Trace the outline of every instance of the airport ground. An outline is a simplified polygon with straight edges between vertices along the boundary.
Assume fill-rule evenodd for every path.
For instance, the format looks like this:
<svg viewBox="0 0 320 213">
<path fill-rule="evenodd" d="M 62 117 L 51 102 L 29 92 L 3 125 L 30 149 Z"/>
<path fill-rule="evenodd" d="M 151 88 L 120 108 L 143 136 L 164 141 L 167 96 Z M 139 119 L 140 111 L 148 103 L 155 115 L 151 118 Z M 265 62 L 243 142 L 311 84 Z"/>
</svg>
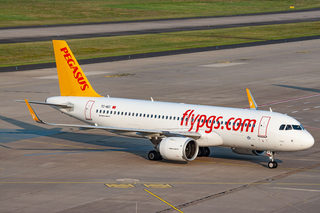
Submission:
<svg viewBox="0 0 320 213">
<path fill-rule="evenodd" d="M 315 145 L 306 151 L 280 153 L 276 155 L 279 165 L 278 169 L 267 169 L 268 156 L 249 156 L 234 154 L 229 148 L 211 147 L 211 156 L 198 158 L 190 163 L 182 163 L 167 161 L 148 161 L 147 154 L 153 145 L 147 140 L 120 137 L 105 131 L 64 128 L 55 128 L 39 125 L 32 120 L 25 104 L 12 101 L 19 99 L 27 99 L 35 101 L 44 101 L 47 97 L 59 95 L 59 87 L 55 68 L 1 73 L 0 84 L 0 118 L 0 212 L 182 212 L 317 212 L 319 208 L 320 194 L 320 115 L 320 79 L 319 74 L 320 40 L 307 41 L 186 54 L 85 65 L 81 66 L 95 89 L 101 95 L 107 96 L 148 100 L 151 96 L 156 101 L 178 102 L 241 108 L 249 106 L 244 88 L 249 88 L 261 110 L 269 110 L 270 106 L 274 112 L 286 113 L 300 121 L 303 126 L 315 137 Z M 39 116 L 44 120 L 50 122 L 77 124 L 82 123 L 45 106 L 34 106 Z M 115 74 L 120 77 L 108 77 Z"/>
</svg>

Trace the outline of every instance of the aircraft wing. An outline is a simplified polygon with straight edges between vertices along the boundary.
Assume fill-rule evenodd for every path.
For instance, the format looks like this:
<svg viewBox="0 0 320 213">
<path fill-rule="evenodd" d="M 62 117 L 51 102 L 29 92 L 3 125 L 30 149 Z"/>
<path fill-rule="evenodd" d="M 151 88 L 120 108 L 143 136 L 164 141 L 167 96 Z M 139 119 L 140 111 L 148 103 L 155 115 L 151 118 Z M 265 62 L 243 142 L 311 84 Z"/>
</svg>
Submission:
<svg viewBox="0 0 320 213">
<path fill-rule="evenodd" d="M 139 129 L 133 128 L 113 127 L 104 126 L 88 125 L 77 125 L 63 124 L 49 123 L 42 121 L 31 106 L 30 103 L 35 103 L 37 104 L 39 102 L 32 102 L 28 103 L 30 102 L 26 99 L 24 100 L 32 116 L 33 120 L 39 123 L 53 126 L 57 126 L 72 127 L 86 129 L 101 129 L 113 132 L 135 132 L 141 135 L 146 136 L 154 134 L 162 135 L 168 137 L 172 136 L 181 137 L 181 136 L 186 137 L 190 137 L 196 139 L 200 138 L 201 134 L 197 132 L 193 132 L 174 130 L 163 130 L 165 131 L 159 130 Z"/>
</svg>

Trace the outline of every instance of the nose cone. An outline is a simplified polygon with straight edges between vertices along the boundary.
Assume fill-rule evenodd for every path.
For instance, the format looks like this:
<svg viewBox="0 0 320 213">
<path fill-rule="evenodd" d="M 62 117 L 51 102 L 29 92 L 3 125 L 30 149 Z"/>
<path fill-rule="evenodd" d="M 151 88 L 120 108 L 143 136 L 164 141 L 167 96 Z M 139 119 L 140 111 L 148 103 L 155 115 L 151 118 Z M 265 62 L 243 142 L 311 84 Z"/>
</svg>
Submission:
<svg viewBox="0 0 320 213">
<path fill-rule="evenodd" d="M 314 144 L 315 141 L 313 137 L 310 133 L 306 131 L 306 133 L 302 141 L 302 144 L 301 144 L 305 150 L 306 149 L 311 148 Z"/>
</svg>

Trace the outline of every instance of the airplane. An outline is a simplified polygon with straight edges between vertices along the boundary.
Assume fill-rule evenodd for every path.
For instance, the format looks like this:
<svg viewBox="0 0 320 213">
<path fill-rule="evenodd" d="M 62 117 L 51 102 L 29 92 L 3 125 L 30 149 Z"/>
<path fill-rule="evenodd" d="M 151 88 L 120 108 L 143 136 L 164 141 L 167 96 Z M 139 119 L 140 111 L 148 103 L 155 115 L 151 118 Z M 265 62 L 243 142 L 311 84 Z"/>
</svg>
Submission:
<svg viewBox="0 0 320 213">
<path fill-rule="evenodd" d="M 218 146 L 231 148 L 234 153 L 260 156 L 266 153 L 269 157 L 268 167 L 272 169 L 278 166 L 275 157 L 276 151 L 296 151 L 308 149 L 314 145 L 314 138 L 297 120 L 287 115 L 269 111 L 258 110 L 258 107 L 250 91 L 246 88 L 250 109 L 244 109 L 214 106 L 195 105 L 180 103 L 159 102 L 152 100 L 138 100 L 108 97 L 104 97 L 95 92 L 78 63 L 66 42 L 61 40 L 53 40 L 53 43 L 61 96 L 50 97 L 42 102 L 24 100 L 34 120 L 39 123 L 54 126 L 75 127 L 85 129 L 101 129 L 125 136 L 148 138 L 155 148 L 148 153 L 149 160 L 193 161 L 197 156 L 210 156 L 210 147 Z M 85 125 L 76 125 L 49 123 L 42 121 L 29 103 L 48 105 L 61 112 L 86 123 Z"/>
</svg>

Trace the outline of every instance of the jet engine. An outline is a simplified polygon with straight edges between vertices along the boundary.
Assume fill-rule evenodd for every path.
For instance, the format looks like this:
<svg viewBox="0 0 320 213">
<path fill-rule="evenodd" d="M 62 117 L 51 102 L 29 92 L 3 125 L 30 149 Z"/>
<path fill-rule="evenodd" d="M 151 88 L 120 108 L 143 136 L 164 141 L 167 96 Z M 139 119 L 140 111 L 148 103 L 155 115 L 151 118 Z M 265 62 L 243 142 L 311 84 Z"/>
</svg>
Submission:
<svg viewBox="0 0 320 213">
<path fill-rule="evenodd" d="M 166 137 L 168 138 L 164 138 L 158 145 L 157 148 L 163 158 L 168 160 L 181 161 L 190 161 L 194 160 L 197 156 L 199 148 L 197 142 L 194 140 L 190 138 L 176 137 Z"/>
<path fill-rule="evenodd" d="M 245 155 L 253 155 L 260 156 L 264 154 L 265 152 L 266 151 L 256 150 L 245 149 L 239 148 L 231 148 L 231 150 L 235 153 Z"/>
</svg>

